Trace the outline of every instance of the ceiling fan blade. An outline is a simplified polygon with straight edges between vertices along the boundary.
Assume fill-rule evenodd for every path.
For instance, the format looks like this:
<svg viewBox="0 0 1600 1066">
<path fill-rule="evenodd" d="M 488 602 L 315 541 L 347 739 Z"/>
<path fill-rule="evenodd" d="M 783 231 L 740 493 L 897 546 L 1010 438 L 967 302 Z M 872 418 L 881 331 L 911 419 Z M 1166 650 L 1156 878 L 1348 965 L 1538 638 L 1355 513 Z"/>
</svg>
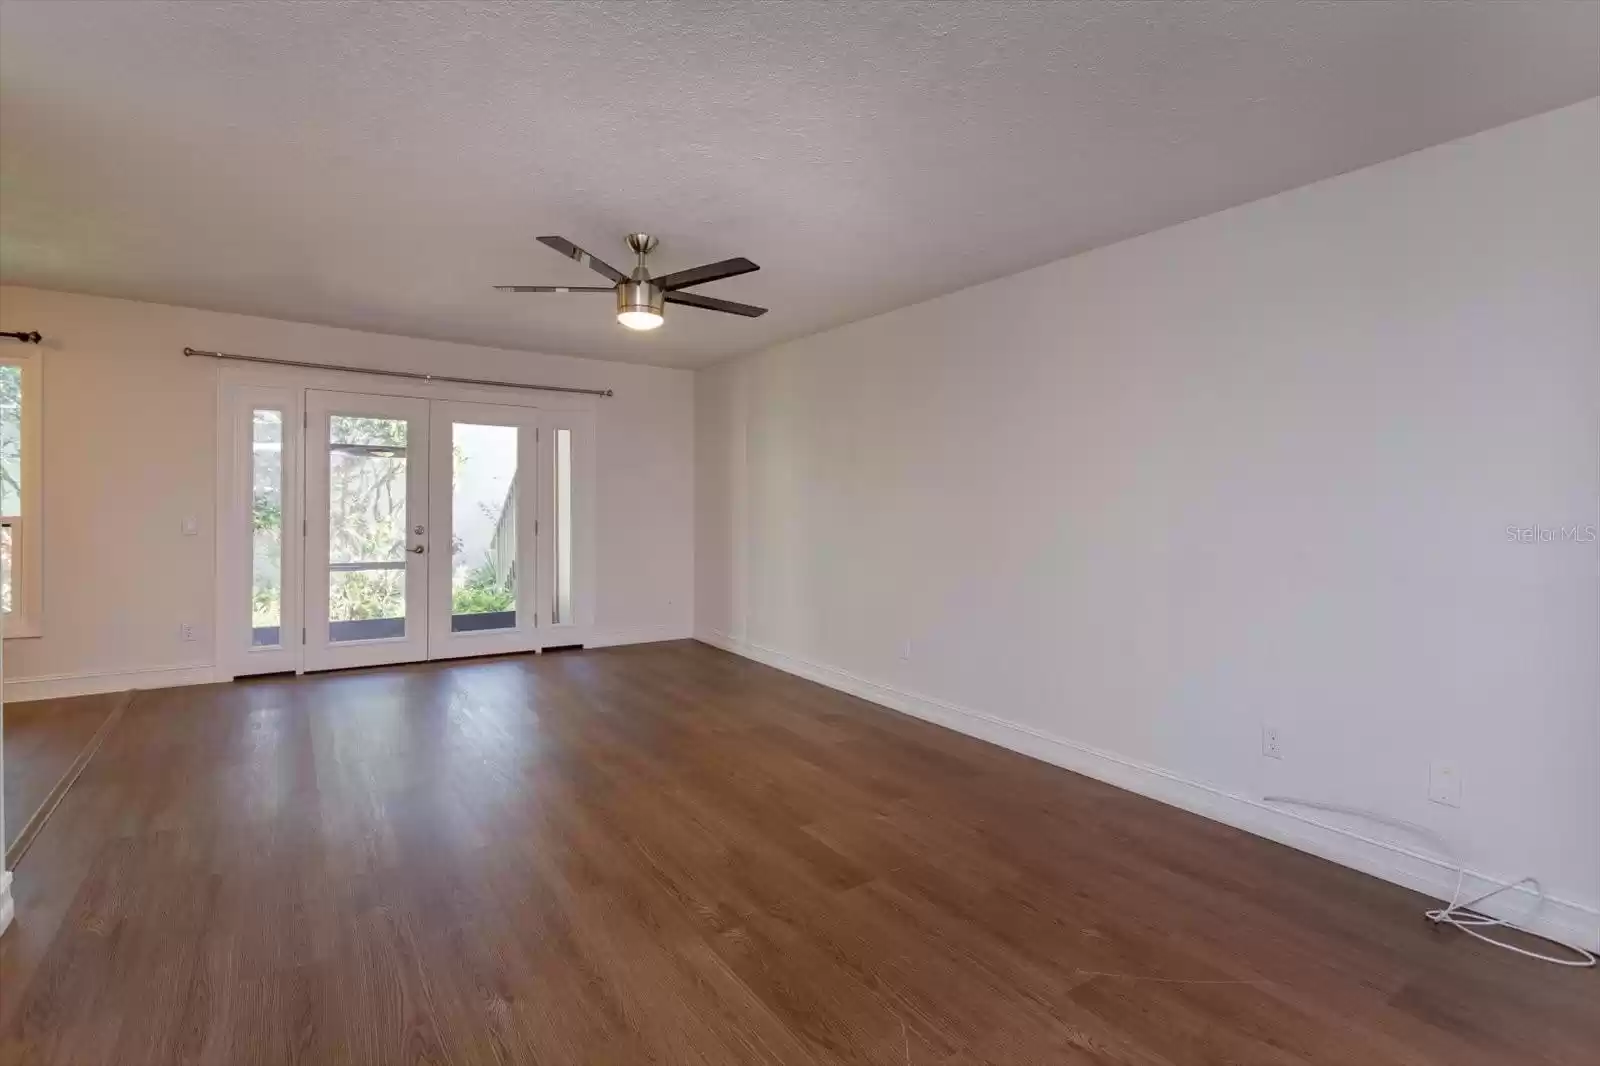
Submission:
<svg viewBox="0 0 1600 1066">
<path fill-rule="evenodd" d="M 498 285 L 494 289 L 501 291 L 516 292 L 561 293 L 612 293 L 616 290 L 610 286 L 536 286 Z"/>
<path fill-rule="evenodd" d="M 747 258 L 738 257 L 692 268 L 652 279 L 655 284 L 668 291 L 690 287 L 759 270 L 759 266 Z"/>
<path fill-rule="evenodd" d="M 688 293 L 668 291 L 663 296 L 667 303 L 678 304 L 754 318 L 766 314 L 768 309 L 751 305 Z"/>
<path fill-rule="evenodd" d="M 537 238 L 543 244 L 605 276 L 613 282 L 623 282 L 627 276 L 564 238 L 557 236 L 541 236 Z"/>
</svg>

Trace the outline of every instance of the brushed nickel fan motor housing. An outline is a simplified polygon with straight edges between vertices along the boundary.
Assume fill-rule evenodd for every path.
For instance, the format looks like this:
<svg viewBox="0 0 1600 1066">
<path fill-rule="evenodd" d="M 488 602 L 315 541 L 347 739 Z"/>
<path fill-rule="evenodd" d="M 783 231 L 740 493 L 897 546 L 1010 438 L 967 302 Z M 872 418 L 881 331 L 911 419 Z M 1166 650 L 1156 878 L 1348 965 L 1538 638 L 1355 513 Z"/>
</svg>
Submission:
<svg viewBox="0 0 1600 1066">
<path fill-rule="evenodd" d="M 617 285 L 617 309 L 619 314 L 630 312 L 649 312 L 661 317 L 664 313 L 664 291 L 648 280 L 630 279 Z"/>
<path fill-rule="evenodd" d="M 664 317 L 665 292 L 651 281 L 644 259 L 659 243 L 656 237 L 643 233 L 631 233 L 625 239 L 626 246 L 637 256 L 637 263 L 629 279 L 616 285 L 618 315 L 629 312 L 644 312 Z"/>
</svg>

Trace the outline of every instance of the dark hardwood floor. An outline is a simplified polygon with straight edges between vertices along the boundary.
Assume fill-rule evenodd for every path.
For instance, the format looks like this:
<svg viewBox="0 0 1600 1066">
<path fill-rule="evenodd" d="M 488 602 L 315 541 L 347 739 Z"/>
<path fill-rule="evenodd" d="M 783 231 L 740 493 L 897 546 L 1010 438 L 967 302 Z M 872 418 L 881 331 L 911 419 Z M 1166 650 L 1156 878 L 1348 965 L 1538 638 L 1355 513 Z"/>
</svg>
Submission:
<svg viewBox="0 0 1600 1066">
<path fill-rule="evenodd" d="M 126 695 L 121 693 L 37 700 L 5 705 L 1 726 L 3 733 L 5 766 L 4 781 L 4 843 L 9 849 L 27 823 L 43 805 Z"/>
<path fill-rule="evenodd" d="M 1344 1064 L 1348 1065 L 1600 1062 L 1600 974 L 1546 967 L 1425 924 L 1419 895 L 700 645 L 669 644 L 140 693 L 16 870 L 17 923 L 0 941 L 0 1062 L 65 1064 L 282 1063 L 787 1064 Z"/>
</svg>

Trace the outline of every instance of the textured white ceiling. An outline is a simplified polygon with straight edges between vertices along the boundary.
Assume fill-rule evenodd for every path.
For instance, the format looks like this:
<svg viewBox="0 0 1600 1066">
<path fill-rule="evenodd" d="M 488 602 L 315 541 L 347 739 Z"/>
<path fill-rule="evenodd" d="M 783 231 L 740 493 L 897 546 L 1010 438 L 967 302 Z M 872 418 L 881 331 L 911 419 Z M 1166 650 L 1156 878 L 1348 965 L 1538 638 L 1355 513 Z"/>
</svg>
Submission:
<svg viewBox="0 0 1600 1066">
<path fill-rule="evenodd" d="M 705 4 L 45 2 L 0 2 L 0 277 L 20 283 L 496 346 L 681 366 L 706 364 L 1600 94 L 1600 3 L 873 3 Z M 559 233 L 622 266 L 621 235 L 638 228 L 661 236 L 657 273 L 742 254 L 764 269 L 697 291 L 773 307 L 758 321 L 673 307 L 663 330 L 641 336 L 617 327 L 608 296 L 501 295 L 493 283 L 604 283 L 535 242 L 537 234 Z"/>
</svg>

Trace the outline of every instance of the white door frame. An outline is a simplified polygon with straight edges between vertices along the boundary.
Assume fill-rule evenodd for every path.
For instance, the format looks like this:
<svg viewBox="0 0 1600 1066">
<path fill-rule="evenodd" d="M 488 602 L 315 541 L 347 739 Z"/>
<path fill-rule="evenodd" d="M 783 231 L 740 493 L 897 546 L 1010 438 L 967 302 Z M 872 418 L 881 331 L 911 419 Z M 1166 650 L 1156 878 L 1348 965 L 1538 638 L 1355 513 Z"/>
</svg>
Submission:
<svg viewBox="0 0 1600 1066">
<path fill-rule="evenodd" d="M 595 396 L 400 379 L 362 373 L 253 364 L 226 364 L 218 367 L 217 559 L 216 613 L 217 677 L 308 670 L 301 633 L 306 616 L 299 592 L 304 583 L 304 540 L 292 535 L 303 518 L 304 424 L 303 396 L 310 389 L 514 407 L 536 412 L 540 535 L 547 538 L 554 497 L 543 489 L 554 479 L 543 476 L 553 468 L 552 430 L 563 427 L 573 432 L 574 588 L 573 621 L 559 626 L 548 626 L 552 607 L 545 543 L 537 545 L 536 585 L 538 633 L 526 650 L 588 643 L 594 631 L 596 511 Z M 285 420 L 284 541 L 282 616 L 283 646 L 266 651 L 249 648 L 251 558 L 248 520 L 251 486 L 247 419 L 244 440 L 240 441 L 238 410 L 251 390 L 260 390 L 258 407 L 293 404 L 294 417 Z M 307 352 L 304 358 L 337 361 L 338 354 Z M 486 650 L 455 654 L 489 654 Z"/>
</svg>

